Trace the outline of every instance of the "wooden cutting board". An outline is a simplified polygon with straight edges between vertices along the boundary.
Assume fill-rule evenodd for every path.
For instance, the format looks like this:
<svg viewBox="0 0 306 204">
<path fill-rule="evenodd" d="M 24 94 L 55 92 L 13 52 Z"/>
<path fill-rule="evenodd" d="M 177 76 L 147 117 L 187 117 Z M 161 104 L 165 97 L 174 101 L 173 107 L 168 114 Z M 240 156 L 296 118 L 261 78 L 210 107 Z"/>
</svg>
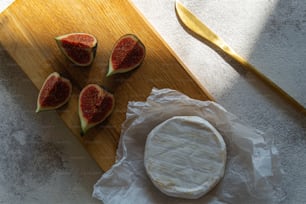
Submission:
<svg viewBox="0 0 306 204">
<path fill-rule="evenodd" d="M 0 43 L 7 51 L 39 90 L 48 75 L 55 71 L 70 79 L 73 84 L 73 94 L 69 103 L 57 111 L 63 120 L 104 171 L 108 170 L 115 161 L 116 148 L 120 137 L 121 125 L 124 122 L 128 101 L 144 101 L 150 93 L 153 87 L 175 89 L 195 99 L 208 100 L 213 99 L 177 58 L 160 37 L 144 19 L 130 2 L 125 0 L 57 0 L 47 1 L 35 0 L 18 0 L 0 15 Z M 96 83 L 105 87 L 112 91 L 116 99 L 115 109 L 111 116 L 102 124 L 90 130 L 84 137 L 80 137 L 80 124 L 77 110 L 78 93 L 87 83 Z M 125 74 L 115 75 L 109 78 L 105 77 L 109 57 L 114 44 L 123 34 L 132 33 L 138 36 L 146 47 L 146 56 L 142 65 L 134 71 Z M 88 68 L 75 67 L 62 55 L 55 42 L 54 37 L 72 32 L 86 32 L 95 35 L 98 40 L 98 47 L 96 57 L 92 66 Z"/>
</svg>

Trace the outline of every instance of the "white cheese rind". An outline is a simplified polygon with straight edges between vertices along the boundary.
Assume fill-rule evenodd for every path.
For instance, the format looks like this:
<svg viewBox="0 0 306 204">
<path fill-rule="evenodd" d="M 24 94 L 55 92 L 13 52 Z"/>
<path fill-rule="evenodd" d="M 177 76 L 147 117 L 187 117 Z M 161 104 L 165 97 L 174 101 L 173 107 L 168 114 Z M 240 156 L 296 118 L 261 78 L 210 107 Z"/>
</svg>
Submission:
<svg viewBox="0 0 306 204">
<path fill-rule="evenodd" d="M 226 163 L 226 146 L 222 136 L 209 122 L 204 119 L 197 116 L 177 116 L 167 120 L 156 127 L 151 131 L 147 138 L 144 155 L 144 164 L 148 175 L 155 186 L 166 195 L 175 197 L 193 199 L 199 198 L 211 190 L 220 180 L 223 177 Z"/>
</svg>

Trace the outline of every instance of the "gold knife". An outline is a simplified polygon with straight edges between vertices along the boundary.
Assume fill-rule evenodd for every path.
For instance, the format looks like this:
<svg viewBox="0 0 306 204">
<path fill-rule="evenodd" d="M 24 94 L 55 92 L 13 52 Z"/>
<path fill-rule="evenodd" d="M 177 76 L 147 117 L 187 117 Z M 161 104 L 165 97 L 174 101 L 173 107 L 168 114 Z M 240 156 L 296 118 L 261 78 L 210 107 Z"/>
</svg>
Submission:
<svg viewBox="0 0 306 204">
<path fill-rule="evenodd" d="M 300 111 L 305 114 L 306 110 L 301 104 L 282 89 L 276 84 L 263 74 L 260 72 L 252 65 L 249 62 L 239 55 L 228 45 L 216 34 L 188 10 L 183 4 L 176 0 L 175 4 L 177 14 L 184 25 L 189 29 L 202 38 L 211 43 L 220 49 L 226 54 L 230 57 L 235 60 L 244 67 L 246 71 L 250 71 L 254 74 L 266 84 L 283 97 L 295 107 Z"/>
</svg>

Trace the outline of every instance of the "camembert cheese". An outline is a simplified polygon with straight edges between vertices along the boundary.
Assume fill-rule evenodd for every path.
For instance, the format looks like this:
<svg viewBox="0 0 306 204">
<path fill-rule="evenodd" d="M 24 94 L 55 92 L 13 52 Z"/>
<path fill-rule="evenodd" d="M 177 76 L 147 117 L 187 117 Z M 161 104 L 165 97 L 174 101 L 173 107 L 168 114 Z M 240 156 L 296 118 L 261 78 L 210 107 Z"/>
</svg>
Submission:
<svg viewBox="0 0 306 204">
<path fill-rule="evenodd" d="M 220 181 L 224 174 L 226 161 L 226 146 L 222 136 L 209 122 L 204 119 L 197 116 L 175 116 L 165 121 L 154 128 L 149 134 L 146 142 L 144 156 L 144 164 L 147 173 L 154 185 L 162 192 L 169 196 L 192 199 L 199 198 L 208 192 Z"/>
</svg>

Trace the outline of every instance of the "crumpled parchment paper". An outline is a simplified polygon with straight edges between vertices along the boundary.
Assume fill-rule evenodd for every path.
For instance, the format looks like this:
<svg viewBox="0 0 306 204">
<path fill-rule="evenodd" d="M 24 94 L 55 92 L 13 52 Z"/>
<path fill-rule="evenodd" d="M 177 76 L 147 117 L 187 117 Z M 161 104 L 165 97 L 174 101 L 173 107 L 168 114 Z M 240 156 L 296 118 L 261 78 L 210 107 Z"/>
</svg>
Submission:
<svg viewBox="0 0 306 204">
<path fill-rule="evenodd" d="M 177 204 L 220 203 L 276 203 L 284 198 L 284 193 L 280 187 L 282 172 L 279 162 L 277 149 L 273 145 L 273 141 L 271 137 L 256 129 L 246 126 L 233 115 L 215 102 L 195 100 L 175 90 L 169 89 L 159 89 L 153 88 L 150 95 L 145 102 L 129 102 L 125 121 L 122 126 L 122 130 L 117 152 L 117 158 L 116 162 L 110 170 L 104 173 L 94 186 L 93 196 L 98 199 L 102 200 L 104 204 L 136 203 L 147 204 L 154 204 L 173 203 Z M 165 120 L 178 115 L 182 116 L 193 115 L 202 117 L 211 123 L 221 134 L 224 138 L 227 148 L 227 163 L 224 177 L 214 189 L 204 196 L 195 200 L 182 199 L 166 196 L 155 187 L 150 180 L 145 171 L 143 158 L 146 139 L 150 131 L 157 125 Z"/>
</svg>

